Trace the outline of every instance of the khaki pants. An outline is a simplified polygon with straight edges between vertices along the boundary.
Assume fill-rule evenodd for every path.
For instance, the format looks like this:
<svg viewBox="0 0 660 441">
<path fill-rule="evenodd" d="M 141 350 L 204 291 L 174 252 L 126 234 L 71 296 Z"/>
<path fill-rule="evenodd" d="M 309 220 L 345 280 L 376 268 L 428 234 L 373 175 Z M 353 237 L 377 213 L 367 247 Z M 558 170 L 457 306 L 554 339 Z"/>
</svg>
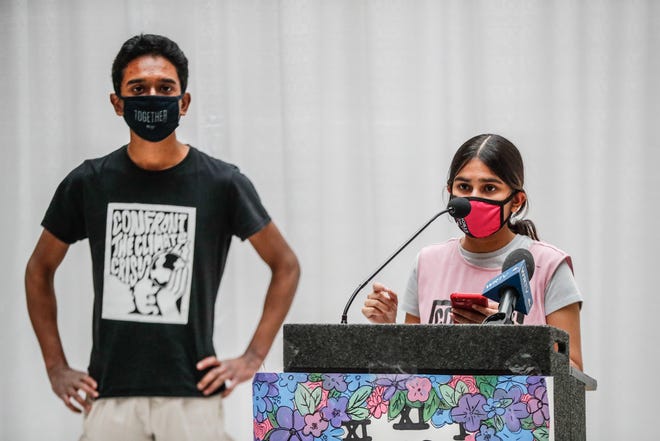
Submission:
<svg viewBox="0 0 660 441">
<path fill-rule="evenodd" d="M 225 432 L 222 398 L 218 395 L 206 398 L 182 397 L 142 397 L 106 398 L 95 401 L 89 414 L 85 416 L 82 435 L 80 441 L 177 441 L 228 441 L 232 440 Z"/>
</svg>

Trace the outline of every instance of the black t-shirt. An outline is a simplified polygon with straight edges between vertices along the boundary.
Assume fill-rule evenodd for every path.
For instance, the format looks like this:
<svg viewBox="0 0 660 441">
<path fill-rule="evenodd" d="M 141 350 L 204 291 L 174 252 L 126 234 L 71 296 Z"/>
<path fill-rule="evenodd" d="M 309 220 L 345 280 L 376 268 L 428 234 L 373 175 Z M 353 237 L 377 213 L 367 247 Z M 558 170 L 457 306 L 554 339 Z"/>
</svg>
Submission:
<svg viewBox="0 0 660 441">
<path fill-rule="evenodd" d="M 140 168 L 131 161 L 125 146 L 104 157 L 85 161 L 68 175 L 59 186 L 42 222 L 43 227 L 64 242 L 71 243 L 88 238 L 92 257 L 94 290 L 93 343 L 88 373 L 98 382 L 100 396 L 201 396 L 195 385 L 205 375 L 194 366 L 204 357 L 216 354 L 213 347 L 214 307 L 230 244 L 234 235 L 244 240 L 261 229 L 271 221 L 252 184 L 235 166 L 209 156 L 192 147 L 183 161 L 166 171 L 148 171 Z"/>
</svg>

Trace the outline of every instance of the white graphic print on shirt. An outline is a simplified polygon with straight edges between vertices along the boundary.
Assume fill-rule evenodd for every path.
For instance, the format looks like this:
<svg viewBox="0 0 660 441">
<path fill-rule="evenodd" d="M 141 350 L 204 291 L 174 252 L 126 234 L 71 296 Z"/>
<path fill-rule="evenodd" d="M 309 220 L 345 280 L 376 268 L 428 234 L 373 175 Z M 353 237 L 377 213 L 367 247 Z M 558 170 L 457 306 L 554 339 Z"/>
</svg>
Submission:
<svg viewBox="0 0 660 441">
<path fill-rule="evenodd" d="M 128 203 L 109 203 L 107 213 L 102 318 L 115 320 L 160 323 L 187 324 L 188 318 L 195 233 L 195 207 L 189 207 Z"/>
</svg>

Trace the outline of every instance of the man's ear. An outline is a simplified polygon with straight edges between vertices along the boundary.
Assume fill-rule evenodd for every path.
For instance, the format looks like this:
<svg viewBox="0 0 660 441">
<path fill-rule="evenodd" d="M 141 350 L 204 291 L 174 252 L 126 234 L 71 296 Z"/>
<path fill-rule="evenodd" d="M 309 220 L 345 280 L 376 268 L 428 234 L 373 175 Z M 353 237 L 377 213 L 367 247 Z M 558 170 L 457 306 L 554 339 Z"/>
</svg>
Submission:
<svg viewBox="0 0 660 441">
<path fill-rule="evenodd" d="M 116 114 L 119 116 L 123 116 L 124 112 L 123 111 L 123 101 L 120 97 L 115 94 L 117 93 L 111 93 L 109 97 L 110 97 L 110 101 L 114 109 Z"/>
<path fill-rule="evenodd" d="M 180 110 L 180 115 L 182 116 L 186 114 L 188 109 L 191 102 L 191 97 L 190 93 L 186 92 L 181 99 Z"/>
</svg>

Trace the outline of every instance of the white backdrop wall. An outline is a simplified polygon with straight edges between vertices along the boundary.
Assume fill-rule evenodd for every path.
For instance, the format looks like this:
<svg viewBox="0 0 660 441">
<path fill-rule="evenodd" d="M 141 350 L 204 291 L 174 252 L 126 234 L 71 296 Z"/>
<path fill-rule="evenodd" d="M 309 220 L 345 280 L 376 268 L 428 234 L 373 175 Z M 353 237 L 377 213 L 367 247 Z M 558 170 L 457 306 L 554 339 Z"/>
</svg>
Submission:
<svg viewBox="0 0 660 441">
<path fill-rule="evenodd" d="M 462 142 L 477 133 L 498 132 L 518 145 L 526 163 L 530 216 L 537 224 L 542 238 L 568 251 L 574 258 L 577 279 L 586 300 L 582 315 L 585 371 L 599 381 L 599 390 L 588 394 L 588 438 L 655 440 L 655 374 L 658 301 L 650 281 L 656 269 L 653 250 L 659 244 L 657 222 L 659 142 L 655 129 L 660 108 L 660 3 L 656 1 L 493 0 L 473 1 L 354 0 L 106 1 L 3 0 L 0 5 L 0 78 L 4 87 L 0 109 L 2 238 L 7 247 L 0 255 L 0 273 L 5 286 L 0 324 L 0 440 L 72 440 L 78 436 L 81 423 L 50 391 L 41 356 L 27 317 L 23 288 L 23 269 L 40 231 L 40 220 L 59 181 L 85 158 L 103 155 L 128 141 L 128 129 L 109 104 L 111 62 L 123 41 L 140 32 L 165 34 L 177 41 L 190 59 L 192 108 L 179 127 L 179 138 L 238 166 L 253 180 L 270 212 L 298 254 L 304 273 L 288 322 L 338 323 L 347 296 L 402 242 L 447 202 L 443 189 L 451 155 Z M 235 240 L 219 296 L 215 345 L 221 357 L 240 355 L 252 333 L 269 273 L 248 244 Z M 87 242 L 72 247 L 57 276 L 60 328 L 70 364 L 85 368 L 91 343 L 91 267 Z M 453 223 L 441 218 L 380 274 L 377 279 L 402 292 L 416 253 L 422 245 L 459 235 Z M 251 387 L 246 382 L 226 401 L 230 431 L 239 440 L 251 439 Z M 281 371 L 281 341 L 279 337 L 263 369 Z M 348 322 L 364 323 L 358 310 L 366 292 L 357 298 Z"/>
</svg>

